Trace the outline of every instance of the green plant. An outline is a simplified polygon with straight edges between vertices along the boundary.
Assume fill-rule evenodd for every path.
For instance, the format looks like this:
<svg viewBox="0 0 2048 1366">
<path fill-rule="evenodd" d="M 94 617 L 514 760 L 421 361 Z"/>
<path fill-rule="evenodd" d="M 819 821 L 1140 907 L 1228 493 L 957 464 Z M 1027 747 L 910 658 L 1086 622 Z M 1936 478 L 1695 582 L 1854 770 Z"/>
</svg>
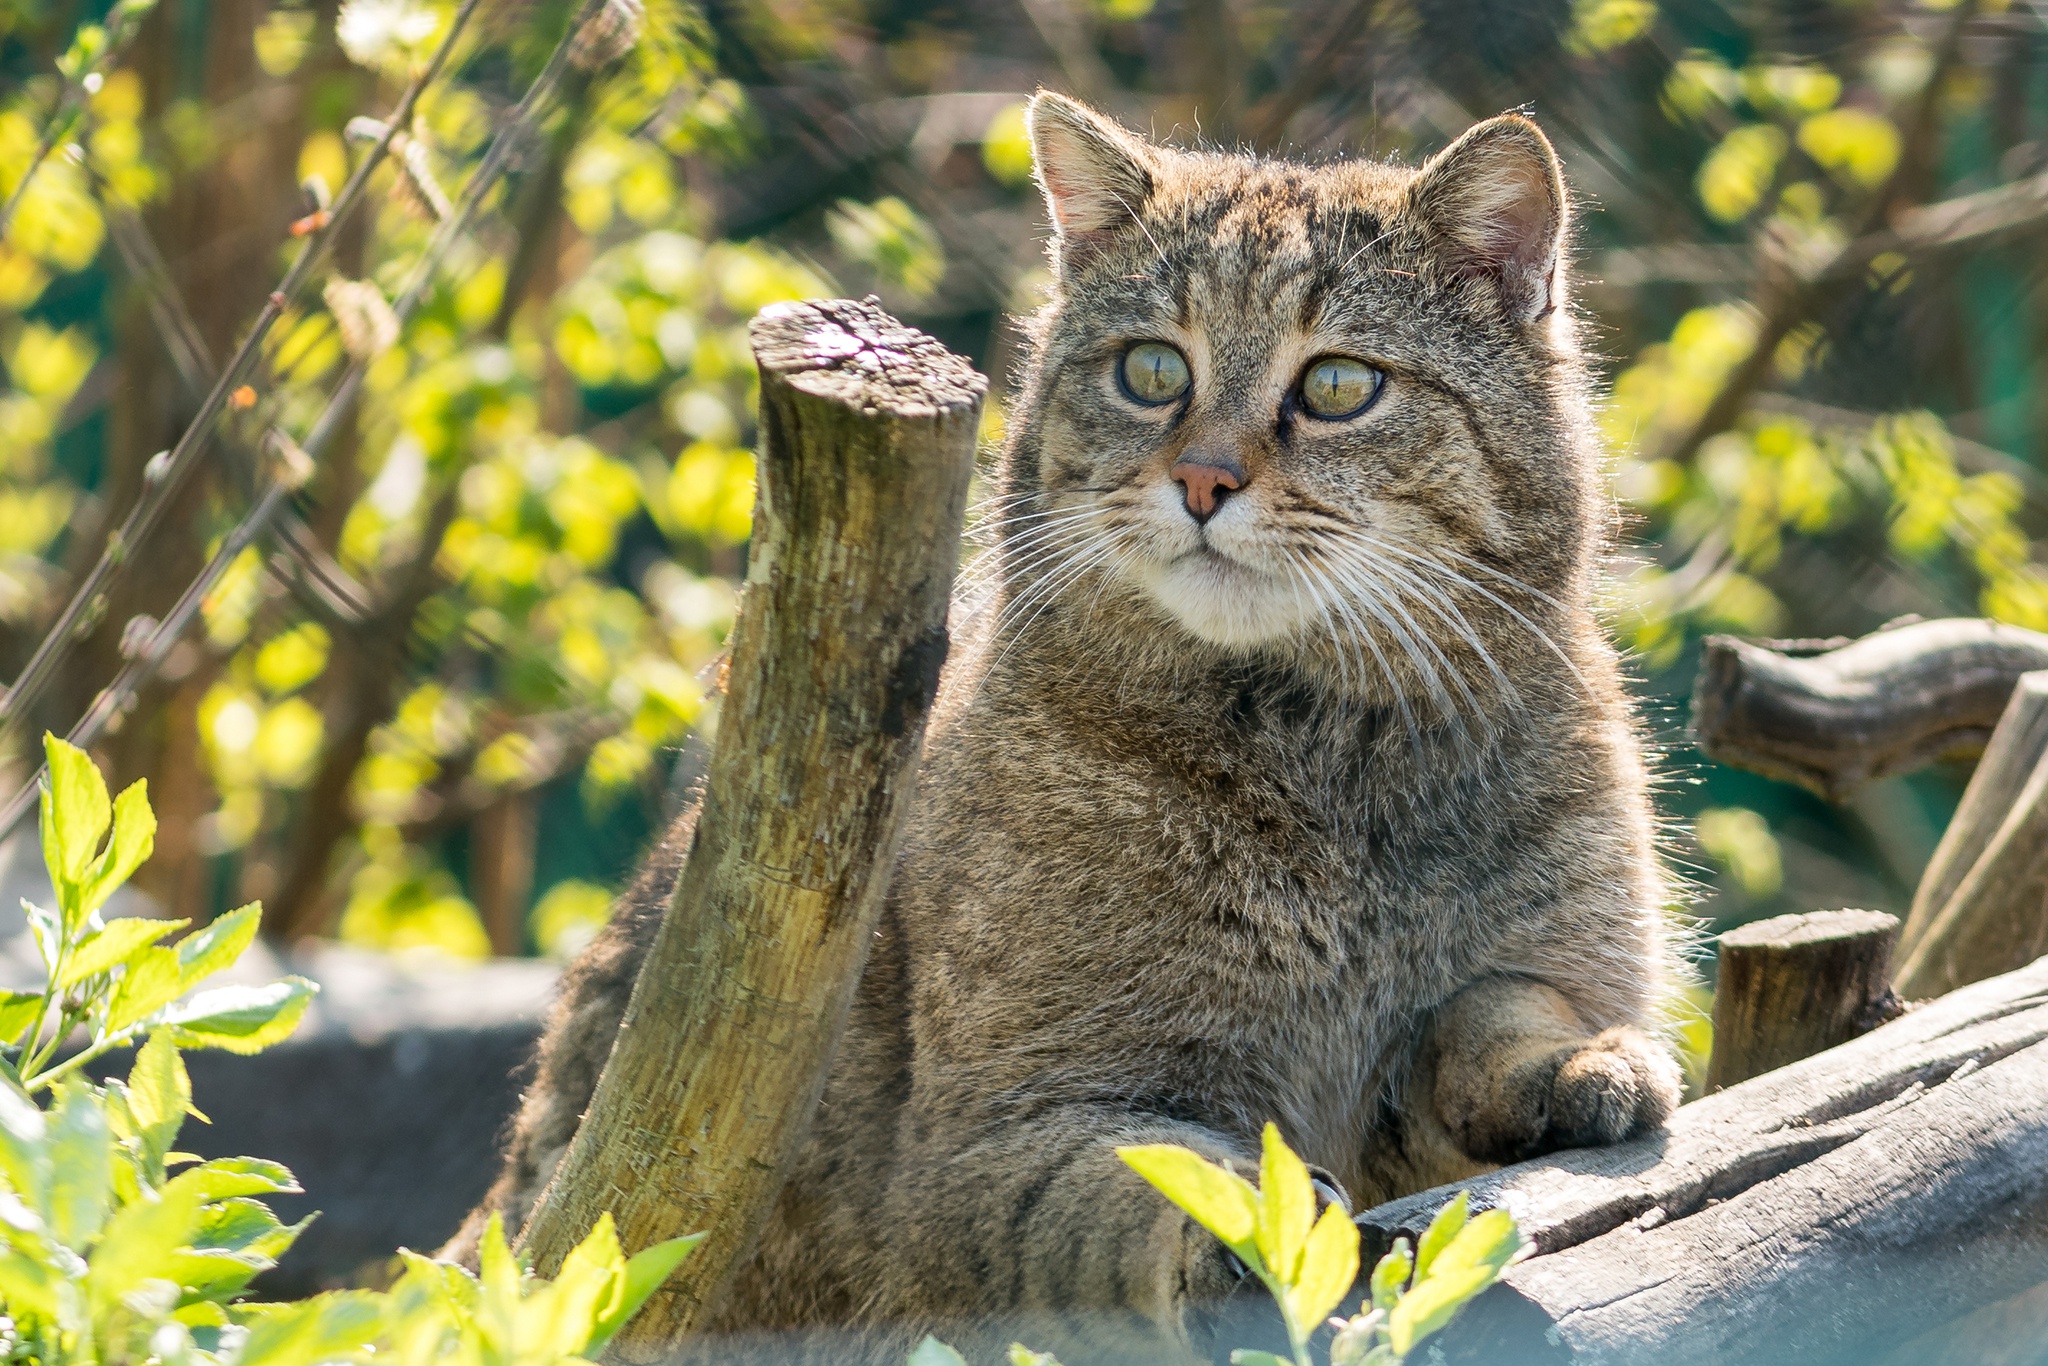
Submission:
<svg viewBox="0 0 2048 1366">
<path fill-rule="evenodd" d="M 1176 1144 L 1119 1148 L 1122 1159 L 1227 1246 L 1266 1287 L 1277 1304 L 1290 1341 L 1293 1366 L 1310 1366 L 1309 1339 L 1327 1321 L 1338 1330 L 1329 1352 L 1331 1366 L 1380 1366 L 1403 1359 L 1530 1250 L 1508 1212 L 1494 1209 L 1471 1219 L 1462 1192 L 1437 1216 L 1412 1250 L 1403 1238 L 1379 1261 L 1370 1278 L 1370 1303 L 1351 1319 L 1328 1319 L 1355 1283 L 1360 1267 L 1358 1230 L 1344 1211 L 1333 1203 L 1318 1214 L 1309 1170 L 1270 1123 L 1265 1127 L 1258 1185 Z M 1238 1351 L 1231 1358 L 1242 1366 L 1287 1366 L 1287 1360 L 1265 1352 Z"/>
<path fill-rule="evenodd" d="M 303 980 L 184 993 L 237 960 L 254 936 L 259 908 L 246 907 L 168 949 L 156 945 L 185 922 L 99 918 L 99 908 L 149 855 L 156 823 L 139 782 L 111 802 L 97 769 L 82 751 L 48 738 L 49 779 L 42 795 L 43 845 L 59 908 L 28 913 L 49 976 L 40 992 L 8 992 L 0 1009 L 0 1362 L 47 1366 L 308 1366 L 376 1358 L 413 1366 L 547 1366 L 594 1357 L 699 1240 L 674 1239 L 625 1258 L 608 1215 L 600 1218 L 551 1283 L 534 1278 L 512 1255 L 496 1220 L 483 1237 L 480 1275 L 403 1251 L 404 1274 L 390 1292 L 349 1291 L 283 1305 L 239 1302 L 251 1279 L 274 1265 L 308 1223 L 284 1226 L 260 1197 L 299 1190 L 283 1166 L 253 1158 L 199 1159 L 172 1149 L 193 1099 L 179 1044 L 253 1053 L 290 1035 L 315 988 Z M 79 1072 L 85 1063 L 145 1035 L 127 1078 L 93 1086 Z M 60 1046 L 82 1026 L 86 1043 L 59 1061 Z"/>
<path fill-rule="evenodd" d="M 229 913 L 170 948 L 158 943 L 190 922 L 139 917 L 102 920 L 101 907 L 153 852 L 156 823 L 141 781 L 111 800 L 99 771 L 84 752 L 52 736 L 45 736 L 48 777 L 40 796 L 42 849 L 58 903 L 54 911 L 23 903 L 30 929 L 48 976 L 42 990 L 0 992 L 0 1074 L 25 1097 L 143 1036 L 162 1033 L 170 1045 L 254 1053 L 290 1035 L 317 988 L 304 978 L 289 976 L 269 985 L 194 989 L 238 960 L 257 932 L 261 908 L 254 904 Z M 81 1026 L 88 1031 L 85 1045 L 60 1061 L 60 1048 Z"/>
</svg>

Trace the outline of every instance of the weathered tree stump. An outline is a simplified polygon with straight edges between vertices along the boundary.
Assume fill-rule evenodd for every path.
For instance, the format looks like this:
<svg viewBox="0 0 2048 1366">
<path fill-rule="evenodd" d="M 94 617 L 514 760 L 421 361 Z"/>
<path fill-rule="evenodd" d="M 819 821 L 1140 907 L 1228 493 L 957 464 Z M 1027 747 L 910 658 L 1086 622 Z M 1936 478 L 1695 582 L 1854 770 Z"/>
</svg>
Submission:
<svg viewBox="0 0 2048 1366">
<path fill-rule="evenodd" d="M 589 1112 L 523 1236 L 538 1269 L 549 1274 L 602 1211 L 611 1210 L 628 1251 L 669 1236 L 704 1231 L 707 1239 L 611 1347 L 626 1361 L 658 1361 L 713 1308 L 737 1262 L 751 1247 L 807 1131 L 864 962 L 906 816 L 926 718 L 947 646 L 945 623 L 985 382 L 965 361 L 869 304 L 839 301 L 768 309 L 751 329 L 762 378 L 760 487 L 747 581 L 695 843 L 643 968 Z"/>
<path fill-rule="evenodd" d="M 1838 799 L 1863 782 L 1912 770 L 1941 757 L 1975 755 L 1984 749 L 2021 674 L 2048 667 L 2048 635 L 1978 619 L 1949 619 L 1898 626 L 1849 642 L 1784 643 L 1786 648 L 1721 636 L 1708 638 L 1693 699 L 1694 728 L 1701 751 L 1717 760 L 1807 787 L 1828 799 Z"/>
<path fill-rule="evenodd" d="M 1713 1047 L 1705 1088 L 1711 1093 L 1841 1044 L 1896 1015 L 1900 1009 L 1889 988 L 1892 947 L 1900 925 L 1896 917 L 1876 911 L 1839 910 L 1778 917 L 1740 927 L 1720 936 L 1713 1023 Z"/>
<path fill-rule="evenodd" d="M 1654 1362 L 1661 1366 L 1775 1362 L 1862 1363 L 1950 1320 L 2048 1281 L 2048 958 L 2020 970 L 1955 992 L 1850 1042 L 1682 1107 L 1664 1130 L 1616 1147 L 1566 1152 L 1464 1182 L 1478 1207 L 1509 1207 L 1539 1250 L 1447 1332 L 1439 1345 L 1448 1361 Z M 1376 1208 L 1358 1217 L 1369 1250 L 1421 1229 L 1457 1188 L 1448 1186 Z"/>
</svg>

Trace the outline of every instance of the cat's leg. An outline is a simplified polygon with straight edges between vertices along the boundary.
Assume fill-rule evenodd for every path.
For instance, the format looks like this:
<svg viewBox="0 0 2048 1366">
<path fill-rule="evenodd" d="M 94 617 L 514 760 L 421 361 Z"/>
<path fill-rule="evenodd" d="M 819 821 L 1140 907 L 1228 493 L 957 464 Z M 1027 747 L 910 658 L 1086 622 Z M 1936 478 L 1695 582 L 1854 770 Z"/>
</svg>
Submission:
<svg viewBox="0 0 2048 1366">
<path fill-rule="evenodd" d="M 1120 1145 L 1179 1144 L 1256 1179 L 1256 1149 L 1205 1127 L 1096 1106 L 1070 1106 L 1012 1119 L 997 1117 L 953 1142 L 927 1140 L 904 1154 L 890 1192 L 890 1218 L 876 1240 L 887 1251 L 874 1270 L 887 1284 L 888 1316 L 933 1324 L 942 1337 L 949 1319 L 970 1337 L 992 1332 L 997 1350 L 1013 1336 L 1070 1361 L 1152 1362 L 1207 1358 L 1215 1311 L 1243 1279 L 1243 1270 L 1219 1243 L 1137 1175 L 1115 1153 Z"/>
<path fill-rule="evenodd" d="M 1511 1162 L 1556 1149 L 1614 1143 L 1662 1124 L 1679 1100 L 1681 1075 L 1671 1053 L 1638 1029 L 1625 1025 L 1594 1032 L 1585 1025 L 1565 995 L 1541 983 L 1506 976 L 1485 978 L 1462 989 L 1438 1015 L 1425 1042 L 1425 1068 L 1434 1116 L 1463 1155 L 1486 1162 Z"/>
</svg>

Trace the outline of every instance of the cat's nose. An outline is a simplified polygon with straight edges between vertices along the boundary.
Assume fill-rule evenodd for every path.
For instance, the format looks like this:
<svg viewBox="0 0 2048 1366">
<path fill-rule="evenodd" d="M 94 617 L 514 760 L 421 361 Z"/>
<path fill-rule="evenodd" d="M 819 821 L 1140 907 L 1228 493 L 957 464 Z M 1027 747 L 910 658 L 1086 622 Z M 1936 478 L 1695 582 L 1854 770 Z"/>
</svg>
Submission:
<svg viewBox="0 0 2048 1366">
<path fill-rule="evenodd" d="M 1227 493 L 1241 488 L 1246 478 L 1243 468 L 1233 462 L 1210 459 L 1199 461 L 1185 460 L 1175 464 L 1169 471 L 1170 478 L 1184 487 L 1186 511 L 1199 523 L 1205 523 L 1221 505 Z"/>
</svg>

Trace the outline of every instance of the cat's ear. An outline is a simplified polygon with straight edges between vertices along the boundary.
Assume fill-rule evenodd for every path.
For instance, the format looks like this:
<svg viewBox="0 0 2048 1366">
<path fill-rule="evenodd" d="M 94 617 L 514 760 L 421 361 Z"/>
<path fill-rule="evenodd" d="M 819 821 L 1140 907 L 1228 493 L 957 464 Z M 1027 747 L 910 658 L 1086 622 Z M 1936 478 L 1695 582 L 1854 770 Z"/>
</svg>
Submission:
<svg viewBox="0 0 2048 1366">
<path fill-rule="evenodd" d="M 1063 259 L 1072 260 L 1121 228 L 1131 225 L 1153 188 L 1154 152 L 1145 142 L 1113 121 L 1077 102 L 1043 90 L 1031 99 L 1026 118 L 1038 183 L 1046 197 Z"/>
<path fill-rule="evenodd" d="M 1567 201 L 1559 163 L 1550 142 L 1531 120 L 1506 114 L 1478 124 L 1428 162 L 1410 189 L 1410 208 L 1421 223 L 1438 258 L 1455 273 L 1492 280 L 1511 316 L 1524 324 L 1542 317 L 1564 302 L 1562 252 L 1566 234 Z"/>
</svg>

